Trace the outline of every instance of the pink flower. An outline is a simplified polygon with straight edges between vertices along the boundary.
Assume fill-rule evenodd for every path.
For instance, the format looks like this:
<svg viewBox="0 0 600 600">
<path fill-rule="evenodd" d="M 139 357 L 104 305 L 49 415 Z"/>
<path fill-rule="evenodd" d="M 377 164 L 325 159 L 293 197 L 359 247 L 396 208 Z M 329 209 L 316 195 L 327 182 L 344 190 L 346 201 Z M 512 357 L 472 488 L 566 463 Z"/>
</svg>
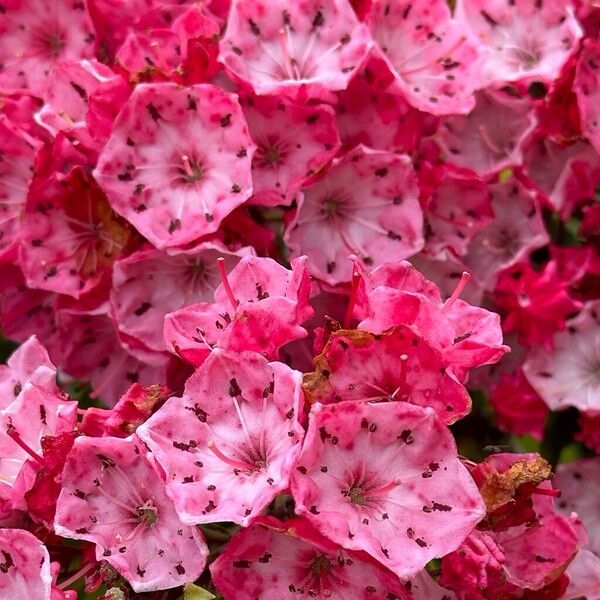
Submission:
<svg viewBox="0 0 600 600">
<path fill-rule="evenodd" d="M 167 354 L 160 355 L 154 363 L 140 360 L 127 351 L 120 341 L 114 324 L 107 314 L 109 306 L 102 304 L 98 308 L 90 310 L 78 310 L 74 307 L 61 309 L 57 315 L 59 332 L 54 341 L 57 346 L 54 350 L 59 356 L 56 362 L 70 375 L 84 381 L 89 381 L 92 387 L 92 396 L 101 398 L 109 406 L 113 406 L 130 385 L 137 382 L 144 385 L 166 382 L 166 371 L 169 358 Z M 59 343 L 66 338 L 70 341 L 67 345 Z"/>
<path fill-rule="evenodd" d="M 56 382 L 56 368 L 52 363 L 46 349 L 39 341 L 36 336 L 31 336 L 11 355 L 5 365 L 0 365 L 0 409 L 5 409 L 20 396 L 26 384 L 31 383 L 51 393 L 59 391 Z"/>
<path fill-rule="evenodd" d="M 25 205 L 29 186 L 31 182 L 35 153 L 40 143 L 12 122 L 4 115 L 0 115 L 0 155 L 2 159 L 0 163 L 0 206 L 2 210 L 2 217 L 0 221 L 0 258 L 4 260 L 14 260 L 20 226 L 20 217 Z"/>
<path fill-rule="evenodd" d="M 465 114 L 471 111 L 475 103 L 473 94 L 480 84 L 480 53 L 479 44 L 463 25 L 452 18 L 449 7 L 444 0 L 417 0 L 410 2 L 399 0 L 373 0 L 366 20 L 381 53 L 396 76 L 398 85 L 407 100 L 416 108 L 436 115 L 451 114 Z"/>
<path fill-rule="evenodd" d="M 292 493 L 296 502 L 296 512 L 311 521 L 323 535 L 347 549 L 364 551 L 400 577 L 409 577 L 420 571 L 431 558 L 446 554 L 457 547 L 484 515 L 483 503 L 470 476 L 457 457 L 453 439 L 449 431 L 434 415 L 434 410 L 403 403 L 342 402 L 326 406 L 316 404 L 312 409 L 306 439 L 291 484 Z"/>
<path fill-rule="evenodd" d="M 581 459 L 571 462 L 558 465 L 556 472 L 555 483 L 556 487 L 561 490 L 561 496 L 557 502 L 557 506 L 560 513 L 567 517 L 574 512 L 580 517 L 586 529 L 589 539 L 585 547 L 597 555 L 600 551 L 600 539 L 598 535 L 600 528 L 600 508 L 597 502 L 600 480 L 598 476 L 600 469 L 600 458 L 594 457 L 586 459 Z"/>
<path fill-rule="evenodd" d="M 248 525 L 278 493 L 287 488 L 291 471 L 297 458 L 304 432 L 298 421 L 302 411 L 301 374 L 280 363 L 270 363 L 260 355 L 252 352 L 228 352 L 215 349 L 186 384 L 183 398 L 173 398 L 138 430 L 138 434 L 149 446 L 166 475 L 166 488 L 182 520 L 190 524 L 228 521 Z"/>
<path fill-rule="evenodd" d="M 115 121 L 111 138 L 101 153 L 94 174 L 115 210 L 129 221 L 158 248 L 176 248 L 195 243 L 202 236 L 216 231 L 224 217 L 250 197 L 252 190 L 250 166 L 254 150 L 241 109 L 235 97 L 209 84 L 202 84 L 185 88 L 170 84 L 138 85 Z"/>
<path fill-rule="evenodd" d="M 210 567 L 214 582 L 226 600 L 238 598 L 260 598 L 264 600 L 277 600 L 295 595 L 336 600 L 409 600 L 413 597 L 395 576 L 364 553 L 348 551 L 322 536 L 304 519 L 298 518 L 288 521 L 280 522 L 272 518 L 262 518 L 248 528 L 240 531 L 232 538 L 216 561 Z"/>
<path fill-rule="evenodd" d="M 77 404 L 56 391 L 49 391 L 37 385 L 34 380 L 26 383 L 19 395 L 9 406 L 0 412 L 0 518 L 8 517 L 13 509 L 25 510 L 24 495 L 34 483 L 29 477 L 29 471 L 23 468 L 29 459 L 41 464 L 42 438 L 72 431 L 76 423 Z"/>
<path fill-rule="evenodd" d="M 531 349 L 523 366 L 524 374 L 551 410 L 559 410 L 572 405 L 583 411 L 600 409 L 600 369 L 600 361 L 599 357 L 600 341 L 598 318 L 600 313 L 600 303 L 596 301 L 585 304 L 580 314 L 566 323 L 566 330 L 554 335 L 554 352 L 537 345 Z"/>
<path fill-rule="evenodd" d="M 308 273 L 305 266 L 306 258 L 301 257 L 291 262 L 292 269 L 288 270 L 271 259 L 245 256 L 227 276 L 223 268 L 221 285 L 215 290 L 215 302 L 194 304 L 166 316 L 164 332 L 167 347 L 198 367 L 210 352 L 211 346 L 232 350 L 250 350 L 261 353 L 270 358 L 276 358 L 279 347 L 293 340 L 305 337 L 308 332 L 299 324 L 310 318 L 313 312 L 308 301 L 310 286 Z"/>
<path fill-rule="evenodd" d="M 600 175 L 600 158 L 592 145 L 583 139 L 579 139 L 567 144 L 554 142 L 545 135 L 539 135 L 526 144 L 524 160 L 524 170 L 538 191 L 544 203 L 554 210 L 558 211 L 563 217 L 567 217 L 580 202 L 593 196 L 594 183 Z"/>
<path fill-rule="evenodd" d="M 58 60 L 76 60 L 93 57 L 95 36 L 85 2 L 74 2 L 70 0 L 57 0 L 49 4 L 43 0 L 4 0 L 3 5 L 4 9 L 0 15 L 0 29 L 2 33 L 0 43 L 0 63 L 3 67 L 0 76 L 0 86 L 6 91 L 15 91 L 23 87 L 38 97 L 42 95 L 48 72 Z"/>
<path fill-rule="evenodd" d="M 457 20 L 470 29 L 482 45 L 483 69 L 481 85 L 501 85 L 507 82 L 524 80 L 528 82 L 538 80 L 550 82 L 557 78 L 562 66 L 577 48 L 577 43 L 583 32 L 574 16 L 571 2 L 560 0 L 547 0 L 539 4 L 534 0 L 518 0 L 512 3 L 501 0 L 458 0 L 455 11 Z"/>
<path fill-rule="evenodd" d="M 559 598 L 563 592 L 552 595 L 551 590 L 562 589 L 564 582 L 559 578 L 577 551 L 581 541 L 575 517 L 567 519 L 554 513 L 553 498 L 560 495 L 547 480 L 552 476 L 550 465 L 536 454 L 495 454 L 471 470 L 487 507 L 487 517 L 458 549 L 443 558 L 440 583 L 454 590 L 460 600 L 485 600 L 492 597 L 522 597 L 523 592 L 539 591 L 540 597 Z"/>
<path fill-rule="evenodd" d="M 377 266 L 389 260 L 406 258 L 419 251 L 423 245 L 422 223 L 423 218 L 418 199 L 417 181 L 409 159 L 405 156 L 359 146 L 334 162 L 330 170 L 317 182 L 303 190 L 297 213 L 285 236 L 294 256 L 307 254 L 310 273 L 331 285 L 351 281 L 352 265 L 347 257 L 354 253 L 367 264 Z"/>
<path fill-rule="evenodd" d="M 171 588 L 196 579 L 205 566 L 208 550 L 198 530 L 180 522 L 173 505 L 165 493 L 164 484 L 152 466 L 150 457 L 143 445 L 134 436 L 126 439 L 79 437 L 67 458 L 63 475 L 63 487 L 58 500 L 55 521 L 55 530 L 59 535 L 75 539 L 83 539 L 95 543 L 97 560 L 106 560 L 126 578 L 136 592 Z"/>
<path fill-rule="evenodd" d="M 542 218 L 539 205 L 533 192 L 528 189 L 518 180 L 513 177 L 502 183 L 497 183 L 490 186 L 492 208 L 495 219 L 474 237 L 468 247 L 464 261 L 468 268 L 484 285 L 486 289 L 493 289 L 499 270 L 507 268 L 524 259 L 531 251 L 548 243 L 549 239 Z"/>
<path fill-rule="evenodd" d="M 465 387 L 458 382 L 454 376 L 446 371 L 447 364 L 441 353 L 406 327 L 398 326 L 378 335 L 359 330 L 338 330 L 332 334 L 323 352 L 315 358 L 316 372 L 306 374 L 304 378 L 304 388 L 310 402 L 326 404 L 342 401 L 402 401 L 424 407 L 431 406 L 442 422 L 451 423 L 470 412 L 471 400 Z"/>
<path fill-rule="evenodd" d="M 435 138 L 440 145 L 445 160 L 463 168 L 470 169 L 480 176 L 485 177 L 493 174 L 504 168 L 521 164 L 523 142 L 536 126 L 536 121 L 531 103 L 526 99 L 516 98 L 503 91 L 481 91 L 477 96 L 477 102 L 474 109 L 466 116 L 452 116 L 442 120 Z"/>
<path fill-rule="evenodd" d="M 445 259 L 448 252 L 452 256 L 466 254 L 469 243 L 474 236 L 493 221 L 493 214 L 490 203 L 490 192 L 484 181 L 464 170 L 457 169 L 451 165 L 445 164 L 439 168 L 421 169 L 421 188 L 429 192 L 425 212 L 425 246 L 424 253 L 439 259 Z"/>
<path fill-rule="evenodd" d="M 468 274 L 463 273 L 453 293 L 446 301 L 442 303 L 439 289 L 407 262 L 385 263 L 369 274 L 361 269 L 355 314 L 360 320 L 357 328 L 379 333 L 397 325 L 405 325 L 435 348 L 441 351 L 450 368 L 459 381 L 464 381 L 469 368 L 497 362 L 509 349 L 502 344 L 502 334 L 498 315 L 460 300 L 458 296 L 468 281 Z"/>
<path fill-rule="evenodd" d="M 204 242 L 192 251 L 183 252 L 173 256 L 152 248 L 144 248 L 115 263 L 110 296 L 112 317 L 115 321 L 120 334 L 132 338 L 144 347 L 139 356 L 143 361 L 149 352 L 161 353 L 167 349 L 163 334 L 164 315 L 198 302 L 210 302 L 221 281 L 216 259 L 222 256 L 229 271 L 233 269 L 243 255 L 252 254 L 252 248 L 243 248 L 234 254 L 219 242 Z M 129 349 L 136 355 L 136 348 L 132 342 Z"/>
<path fill-rule="evenodd" d="M 381 150 L 411 153 L 418 147 L 428 122 L 427 115 L 412 107 L 405 99 L 396 83 L 396 79 L 386 61 L 377 53 L 371 52 L 367 60 L 352 78 L 346 90 L 337 92 L 338 101 L 336 109 L 338 125 L 344 148 L 348 150 L 359 144 L 363 144 L 368 147 Z"/>
<path fill-rule="evenodd" d="M 50 600 L 52 579 L 49 554 L 45 546 L 33 534 L 21 529 L 0 529 L 0 596 L 7 599 L 30 600 Z"/>
<path fill-rule="evenodd" d="M 573 84 L 581 117 L 582 133 L 593 145 L 597 152 L 600 152 L 600 139 L 598 125 L 599 114 L 596 100 L 600 91 L 598 69 L 600 57 L 600 44 L 592 38 L 584 41 L 584 49 L 579 59 Z"/>
<path fill-rule="evenodd" d="M 308 181 L 323 170 L 334 156 L 339 148 L 339 137 L 335 121 L 335 112 L 326 105 L 310 106 L 292 102 L 282 97 L 272 96 L 258 97 L 249 95 L 240 99 L 251 136 L 257 147 L 252 164 L 254 191 L 251 203 L 269 206 L 282 204 L 287 205 L 291 204 L 298 190 Z"/>
<path fill-rule="evenodd" d="M 328 90 L 345 89 L 353 73 L 363 62 L 372 43 L 368 30 L 356 17 L 347 0 L 304 0 L 291 4 L 283 0 L 233 0 L 226 31 L 221 43 L 220 60 L 236 77 L 251 85 L 258 95 L 283 92 L 289 95 L 295 95 L 306 86 L 308 95 L 317 96 Z"/>
</svg>

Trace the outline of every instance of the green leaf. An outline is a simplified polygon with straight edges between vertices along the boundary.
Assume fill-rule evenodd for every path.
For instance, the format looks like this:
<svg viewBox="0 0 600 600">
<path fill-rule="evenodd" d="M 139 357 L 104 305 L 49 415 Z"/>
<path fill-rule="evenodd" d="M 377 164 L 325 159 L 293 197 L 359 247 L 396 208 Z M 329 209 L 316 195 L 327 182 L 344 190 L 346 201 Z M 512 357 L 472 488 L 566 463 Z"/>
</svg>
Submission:
<svg viewBox="0 0 600 600">
<path fill-rule="evenodd" d="M 214 600 L 216 597 L 211 593 L 205 589 L 195 585 L 191 583 L 185 585 L 184 591 L 183 600 Z"/>
</svg>

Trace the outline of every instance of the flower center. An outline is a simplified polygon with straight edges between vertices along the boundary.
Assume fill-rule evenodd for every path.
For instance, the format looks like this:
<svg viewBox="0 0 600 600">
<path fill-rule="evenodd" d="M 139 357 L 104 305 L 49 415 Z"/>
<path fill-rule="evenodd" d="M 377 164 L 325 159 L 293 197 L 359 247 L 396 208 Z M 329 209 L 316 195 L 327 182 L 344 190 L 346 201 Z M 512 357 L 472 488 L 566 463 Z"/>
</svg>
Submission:
<svg viewBox="0 0 600 600">
<path fill-rule="evenodd" d="M 329 572 L 331 569 L 331 563 L 329 559 L 323 555 L 319 555 L 314 558 L 310 568 L 313 574 L 318 577 L 325 573 Z"/>
<path fill-rule="evenodd" d="M 191 158 L 187 155 L 183 155 L 181 158 L 182 162 L 182 166 L 177 169 L 181 177 L 182 182 L 190 184 L 199 181 L 204 175 L 203 169 L 199 161 Z"/>
<path fill-rule="evenodd" d="M 327 198 L 323 203 L 323 211 L 327 217 L 337 216 L 341 214 L 341 202 L 335 198 Z"/>
<path fill-rule="evenodd" d="M 152 504 L 150 500 L 149 500 L 141 506 L 137 508 L 138 518 L 140 522 L 148 526 L 152 525 L 156 522 L 157 518 L 157 509 Z"/>
<path fill-rule="evenodd" d="M 54 33 L 48 35 L 46 39 L 46 44 L 51 54 L 56 56 L 61 52 L 64 47 L 64 42 L 63 37 L 59 34 Z"/>
<path fill-rule="evenodd" d="M 359 487 L 352 487 L 347 493 L 347 497 L 349 498 L 351 503 L 363 506 L 367 504 L 368 500 L 363 489 Z"/>
<path fill-rule="evenodd" d="M 267 138 L 264 142 L 259 144 L 255 154 L 255 164 L 263 168 L 275 168 L 283 162 L 288 154 L 287 145 L 273 136 L 267 136 Z"/>
</svg>

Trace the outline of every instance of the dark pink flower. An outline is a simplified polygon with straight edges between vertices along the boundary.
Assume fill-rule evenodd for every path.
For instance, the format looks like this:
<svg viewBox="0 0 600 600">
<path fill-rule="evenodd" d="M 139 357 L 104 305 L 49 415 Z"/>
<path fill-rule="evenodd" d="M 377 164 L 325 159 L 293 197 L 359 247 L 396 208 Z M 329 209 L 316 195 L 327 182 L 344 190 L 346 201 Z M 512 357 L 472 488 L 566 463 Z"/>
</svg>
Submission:
<svg viewBox="0 0 600 600">
<path fill-rule="evenodd" d="M 254 150 L 241 109 L 235 97 L 210 84 L 201 84 L 186 88 L 167 83 L 141 85 L 136 88 L 115 121 L 111 137 L 101 153 L 94 173 L 114 209 L 133 224 L 140 232 L 159 248 L 175 248 L 194 243 L 201 237 L 217 230 L 223 218 L 250 197 L 252 190 L 250 167 Z"/>
<path fill-rule="evenodd" d="M 315 358 L 316 372 L 304 375 L 304 388 L 310 402 L 326 404 L 342 401 L 402 401 L 424 407 L 429 406 L 433 408 L 440 419 L 447 423 L 451 423 L 470 412 L 471 402 L 467 389 L 458 382 L 454 376 L 446 371 L 447 364 L 441 353 L 406 327 L 398 326 L 378 335 L 359 330 L 338 330 L 332 334 L 323 352 Z"/>
<path fill-rule="evenodd" d="M 309 305 L 310 280 L 305 266 L 306 256 L 292 260 L 290 271 L 271 259 L 245 256 L 224 279 L 214 294 L 215 302 L 194 304 L 166 316 L 164 332 L 167 346 L 197 367 L 209 355 L 212 344 L 220 348 L 239 351 L 250 350 L 261 353 L 270 358 L 276 358 L 278 349 L 284 344 L 307 335 L 306 331 L 300 324 L 312 316 L 313 310 Z"/>
<path fill-rule="evenodd" d="M 474 483 L 457 456 L 454 441 L 448 429 L 436 418 L 433 410 L 399 402 L 377 403 L 343 402 L 326 406 L 316 404 L 312 410 L 305 442 L 291 485 L 297 513 L 306 517 L 327 537 L 348 549 L 365 551 L 400 577 L 409 577 L 419 572 L 430 559 L 446 554 L 457 547 L 484 515 L 483 503 Z"/>
<path fill-rule="evenodd" d="M 580 414 L 579 421 L 579 428 L 580 428 L 575 437 L 589 448 L 598 453 L 600 452 L 600 410 L 588 410 Z"/>
<path fill-rule="evenodd" d="M 557 263 L 550 260 L 541 271 L 534 270 L 528 263 L 520 263 L 501 273 L 498 279 L 494 293 L 495 304 L 503 315 L 503 329 L 507 332 L 517 331 L 519 343 L 530 345 L 540 344 L 551 350 L 554 332 L 565 330 L 566 319 L 581 309 L 581 303 L 573 299 L 569 294 L 569 282 L 560 278 Z"/>
<path fill-rule="evenodd" d="M 229 352 L 215 349 L 186 384 L 183 398 L 172 398 L 150 419 L 138 429 L 138 433 L 150 448 L 166 475 L 166 489 L 183 521 L 190 524 L 229 521 L 247 525 L 269 504 L 276 494 L 286 489 L 299 452 L 304 432 L 298 421 L 302 411 L 301 374 L 280 363 L 270 363 L 261 355 L 250 352 Z"/>
<path fill-rule="evenodd" d="M 164 484 L 152 466 L 146 449 L 134 436 L 126 439 L 79 437 L 67 458 L 63 478 L 63 487 L 58 500 L 55 521 L 55 531 L 64 537 L 87 540 L 96 544 L 96 560 L 105 560 L 124 576 L 136 592 L 150 591 L 171 588 L 196 579 L 205 566 L 208 550 L 198 529 L 182 524 L 165 492 Z"/>
<path fill-rule="evenodd" d="M 37 181 L 30 191 L 20 237 L 19 260 L 29 286 L 78 297 L 99 285 L 106 272 L 110 272 L 114 261 L 125 249 L 131 235 L 131 226 L 112 210 L 103 191 L 95 180 L 88 175 L 84 168 L 77 166 L 64 178 Z"/>
<path fill-rule="evenodd" d="M 495 411 L 498 425 L 502 430 L 519 435 L 530 435 L 539 440 L 542 440 L 546 418 L 549 411 L 547 406 L 525 378 L 521 369 L 513 373 L 504 373 L 499 382 L 493 385 L 490 397 L 490 401 Z"/>
</svg>

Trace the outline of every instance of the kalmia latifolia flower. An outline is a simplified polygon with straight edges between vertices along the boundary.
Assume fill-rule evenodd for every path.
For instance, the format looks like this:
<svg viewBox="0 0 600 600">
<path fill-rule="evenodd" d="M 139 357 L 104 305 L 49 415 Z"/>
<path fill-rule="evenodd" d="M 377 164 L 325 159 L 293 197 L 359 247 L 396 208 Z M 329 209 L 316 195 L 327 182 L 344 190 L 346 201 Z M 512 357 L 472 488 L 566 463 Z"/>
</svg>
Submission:
<svg viewBox="0 0 600 600">
<path fill-rule="evenodd" d="M 0 0 L 0 572 L 0 600 L 195 600 L 217 596 L 223 600 L 600 600 L 599 494 L 600 406 L 600 0 Z"/>
<path fill-rule="evenodd" d="M 304 255 L 308 256 L 308 266 L 314 276 L 332 285 L 350 281 L 353 266 L 347 257 L 351 254 L 358 256 L 367 264 L 377 266 L 391 259 L 404 259 L 418 252 L 423 246 L 422 226 L 423 218 L 418 198 L 416 177 L 407 156 L 373 150 L 360 146 L 335 161 L 328 173 L 312 185 L 303 189 L 298 200 L 298 211 L 288 231 L 286 239 L 294 256 Z M 323 247 L 323 238 L 328 240 L 327 246 Z"/>
<path fill-rule="evenodd" d="M 294 97 L 305 87 L 318 95 L 329 90 L 345 89 L 354 71 L 359 67 L 366 56 L 372 43 L 367 27 L 359 22 L 347 0 L 301 0 L 295 4 L 281 0 L 233 0 L 226 31 L 221 43 L 220 60 L 233 75 L 250 85 L 258 95 L 283 93 Z"/>
<path fill-rule="evenodd" d="M 26 530 L 5 528 L 0 530 L 0 595 L 5 598 L 10 598 L 22 600 L 50 600 L 52 580 L 50 558 L 46 548 L 39 539 Z"/>
<path fill-rule="evenodd" d="M 10 91 L 25 89 L 38 96 L 42 96 L 49 71 L 53 65 L 62 60 L 74 60 L 93 57 L 95 37 L 91 20 L 87 10 L 86 1 L 58 0 L 49 4 L 43 0 L 5 0 L 2 4 L 3 9 L 0 13 L 0 31 L 2 32 L 0 44 L 0 86 L 3 90 Z"/>
<path fill-rule="evenodd" d="M 364 551 L 400 577 L 409 577 L 416 574 L 431 559 L 454 550 L 484 515 L 483 503 L 475 485 L 468 472 L 458 459 L 450 431 L 435 417 L 433 409 L 397 402 L 380 403 L 347 401 L 325 406 L 318 404 L 313 406 L 305 442 L 291 484 L 297 512 L 307 518 L 324 535 L 347 549 Z"/>
<path fill-rule="evenodd" d="M 245 257 L 226 275 L 224 261 L 220 262 L 222 281 L 214 293 L 214 303 L 205 302 L 191 305 L 166 316 L 164 332 L 167 346 L 197 367 L 210 352 L 212 346 L 233 350 L 251 350 L 262 353 L 270 358 L 275 358 L 278 348 L 287 342 L 305 337 L 308 332 L 300 325 L 314 313 L 308 301 L 310 285 L 305 256 L 292 261 L 290 271 L 269 258 Z"/>
<path fill-rule="evenodd" d="M 252 173 L 254 188 L 252 203 L 267 206 L 285 204 L 291 204 L 300 187 L 325 168 L 339 148 L 339 138 L 335 121 L 335 114 L 331 108 L 323 105 L 315 107 L 296 103 L 280 97 L 249 95 L 241 100 L 251 137 L 256 145 L 256 150 L 252 163 Z"/>
<path fill-rule="evenodd" d="M 195 579 L 204 567 L 208 551 L 200 533 L 197 529 L 181 523 L 172 502 L 166 495 L 164 485 L 151 463 L 151 458 L 143 444 L 133 436 L 126 439 L 81 437 L 77 439 L 66 461 L 61 494 L 58 499 L 54 531 L 63 536 L 90 541 L 96 545 L 97 560 L 105 560 L 122 574 L 137 592 L 167 589 Z"/>
<path fill-rule="evenodd" d="M 183 521 L 189 524 L 231 521 L 245 525 L 249 524 L 277 494 L 288 487 L 290 475 L 301 447 L 304 431 L 299 422 L 302 398 L 300 374 L 281 363 L 268 361 L 260 355 L 252 352 L 230 352 L 214 350 L 199 369 L 187 381 L 183 398 L 172 398 L 146 423 L 138 429 L 138 434 L 149 446 L 166 475 L 166 489 Z"/>
<path fill-rule="evenodd" d="M 148 84 L 138 86 L 118 116 L 110 139 L 100 155 L 95 172 L 96 179 L 105 190 L 112 207 L 132 224 L 158 248 L 176 248 L 195 242 L 202 236 L 216 231 L 223 218 L 248 199 L 252 192 L 250 168 L 254 148 L 240 106 L 235 97 L 212 85 L 202 84 L 186 88 L 170 84 Z"/>
<path fill-rule="evenodd" d="M 470 412 L 471 401 L 467 390 L 446 369 L 448 365 L 440 353 L 407 327 L 399 326 L 378 335 L 359 330 L 338 330 L 332 334 L 323 352 L 315 358 L 316 372 L 305 374 L 304 389 L 310 401 L 328 404 L 344 400 L 367 401 L 403 401 L 422 406 L 431 406 L 443 421 L 450 423 Z"/>
<path fill-rule="evenodd" d="M 583 411 L 600 409 L 600 405 L 598 393 L 600 389 L 600 330 L 598 322 L 600 311 L 600 304 L 596 301 L 587 303 L 576 317 L 567 321 L 565 330 L 554 335 L 554 352 L 537 345 L 531 349 L 523 366 L 524 374 L 533 387 L 551 409 L 558 410 L 572 405 Z"/>
<path fill-rule="evenodd" d="M 480 80 L 480 51 L 477 42 L 464 26 L 452 18 L 449 7 L 444 0 L 416 0 L 412 2 L 400 0 L 373 0 L 366 20 L 377 44 L 376 48 L 388 62 L 397 79 L 397 85 L 409 102 L 416 108 L 437 115 L 469 113 L 475 102 L 473 94 Z"/>
<path fill-rule="evenodd" d="M 456 0 L 456 18 L 476 36 L 482 47 L 483 69 L 481 85 L 498 85 L 519 80 L 532 81 L 553 81 L 559 74 L 562 66 L 576 49 L 582 30 L 574 16 L 572 3 L 559 0 L 546 0 L 542 2 L 535 0 Z"/>
<path fill-rule="evenodd" d="M 259 597 L 264 600 L 271 600 L 304 595 L 311 598 L 327 598 L 333 600 L 344 600 L 351 598 L 358 600 L 409 600 L 413 598 L 401 581 L 395 578 L 393 574 L 363 553 L 346 550 L 321 535 L 307 520 L 300 518 L 283 522 L 262 518 L 246 529 L 241 531 L 232 538 L 221 555 L 210 567 L 217 588 L 230 600 L 243 593 L 245 597 Z"/>
</svg>

